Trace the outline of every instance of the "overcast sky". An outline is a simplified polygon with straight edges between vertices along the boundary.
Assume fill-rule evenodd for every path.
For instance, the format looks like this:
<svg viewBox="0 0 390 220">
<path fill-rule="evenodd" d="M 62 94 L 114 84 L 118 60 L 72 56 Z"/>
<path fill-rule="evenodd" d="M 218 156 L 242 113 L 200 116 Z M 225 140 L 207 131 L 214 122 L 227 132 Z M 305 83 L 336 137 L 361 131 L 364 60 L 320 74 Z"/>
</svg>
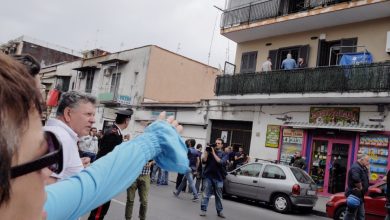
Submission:
<svg viewBox="0 0 390 220">
<path fill-rule="evenodd" d="M 137 1 L 133 0 L 47 0 L 34 0 L 30 1 L 20 0 L 1 0 L 0 27 L 0 44 L 23 35 L 66 47 L 70 49 L 80 50 L 99 48 L 113 52 L 151 44 L 155 44 L 164 48 L 207 64 L 213 32 L 214 36 L 211 50 L 210 65 L 216 67 L 223 66 L 228 57 L 230 62 L 234 62 L 236 44 L 219 34 L 220 13 L 213 5 L 223 8 L 225 7 L 225 0 L 144 0 Z"/>
</svg>

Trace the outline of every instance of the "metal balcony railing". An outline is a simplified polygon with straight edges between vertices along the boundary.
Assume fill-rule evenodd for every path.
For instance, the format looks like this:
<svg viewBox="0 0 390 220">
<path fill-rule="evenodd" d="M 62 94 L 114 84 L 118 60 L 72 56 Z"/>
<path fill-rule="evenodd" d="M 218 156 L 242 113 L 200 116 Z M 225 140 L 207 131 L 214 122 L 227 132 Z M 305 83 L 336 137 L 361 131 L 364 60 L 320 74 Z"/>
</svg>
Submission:
<svg viewBox="0 0 390 220">
<path fill-rule="evenodd" d="M 263 94 L 292 93 L 319 93 L 338 92 L 342 93 L 347 92 L 390 92 L 390 62 L 384 63 L 377 63 L 352 66 L 337 66 L 310 68 L 289 70 L 281 70 L 266 72 L 229 75 L 222 75 L 217 77 L 214 91 L 217 96 L 228 95 Z"/>
<path fill-rule="evenodd" d="M 282 16 L 302 11 L 306 11 L 314 8 L 320 6 L 326 7 L 327 6 L 343 2 L 347 2 L 352 0 L 306 0 L 302 1 L 288 0 L 264 0 L 240 7 L 232 9 L 228 9 L 222 14 L 220 27 L 223 29 L 233 26 L 238 25 L 245 23 L 249 24 L 249 23 L 275 17 Z"/>
</svg>

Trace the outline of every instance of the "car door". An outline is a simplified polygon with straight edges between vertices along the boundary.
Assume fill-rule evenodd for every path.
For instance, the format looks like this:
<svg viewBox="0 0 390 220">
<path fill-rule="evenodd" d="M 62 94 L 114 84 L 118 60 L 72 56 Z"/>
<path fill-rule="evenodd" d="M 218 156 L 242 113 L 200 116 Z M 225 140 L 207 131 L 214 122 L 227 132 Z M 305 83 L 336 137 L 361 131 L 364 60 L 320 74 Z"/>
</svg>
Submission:
<svg viewBox="0 0 390 220">
<path fill-rule="evenodd" d="M 259 186 L 259 175 L 262 167 L 262 163 L 252 163 L 243 166 L 235 170 L 230 173 L 227 179 L 227 183 L 228 189 L 226 189 L 228 193 L 242 197 L 251 198 L 255 199 L 256 197 Z"/>
<path fill-rule="evenodd" d="M 257 196 L 258 199 L 264 201 L 269 202 L 271 194 L 274 192 L 283 192 L 291 189 L 289 184 L 286 179 L 286 175 L 282 168 L 279 167 L 275 165 L 270 164 L 266 164 L 264 168 L 261 175 L 261 178 L 259 178 L 259 188 Z"/>
<path fill-rule="evenodd" d="M 365 196 L 365 209 L 366 215 L 368 219 L 382 219 L 386 216 L 387 212 L 385 206 L 386 200 L 385 193 L 386 184 L 381 185 L 377 187 L 382 190 L 382 193 L 380 194 L 371 195 Z"/>
</svg>

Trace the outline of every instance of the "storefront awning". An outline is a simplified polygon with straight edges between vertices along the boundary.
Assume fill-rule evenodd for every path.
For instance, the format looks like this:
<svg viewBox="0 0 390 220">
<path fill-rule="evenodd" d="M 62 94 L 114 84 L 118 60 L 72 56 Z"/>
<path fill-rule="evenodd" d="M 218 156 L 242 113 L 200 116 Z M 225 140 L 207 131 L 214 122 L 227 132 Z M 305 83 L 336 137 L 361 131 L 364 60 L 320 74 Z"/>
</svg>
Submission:
<svg viewBox="0 0 390 220">
<path fill-rule="evenodd" d="M 284 125 L 287 126 L 295 128 L 314 129 L 318 128 L 323 129 L 334 129 L 338 130 L 357 131 L 365 132 L 368 131 L 383 131 L 385 126 L 381 125 L 376 125 L 356 124 L 340 124 L 334 123 L 336 124 L 330 123 L 319 123 L 299 122 L 285 122 Z"/>
</svg>

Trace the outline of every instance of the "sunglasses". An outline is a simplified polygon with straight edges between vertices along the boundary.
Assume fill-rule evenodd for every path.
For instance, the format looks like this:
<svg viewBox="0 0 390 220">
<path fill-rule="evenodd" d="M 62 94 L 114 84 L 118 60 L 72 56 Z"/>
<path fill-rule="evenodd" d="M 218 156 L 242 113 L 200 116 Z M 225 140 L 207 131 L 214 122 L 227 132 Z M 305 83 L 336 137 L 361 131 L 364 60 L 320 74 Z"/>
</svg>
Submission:
<svg viewBox="0 0 390 220">
<path fill-rule="evenodd" d="M 36 160 L 19 165 L 15 166 L 11 168 L 11 178 L 15 178 L 47 167 L 53 172 L 58 174 L 62 171 L 63 167 L 63 157 L 62 146 L 56 135 L 53 133 L 45 130 L 44 135 L 45 141 L 48 147 L 47 153 Z"/>
</svg>

